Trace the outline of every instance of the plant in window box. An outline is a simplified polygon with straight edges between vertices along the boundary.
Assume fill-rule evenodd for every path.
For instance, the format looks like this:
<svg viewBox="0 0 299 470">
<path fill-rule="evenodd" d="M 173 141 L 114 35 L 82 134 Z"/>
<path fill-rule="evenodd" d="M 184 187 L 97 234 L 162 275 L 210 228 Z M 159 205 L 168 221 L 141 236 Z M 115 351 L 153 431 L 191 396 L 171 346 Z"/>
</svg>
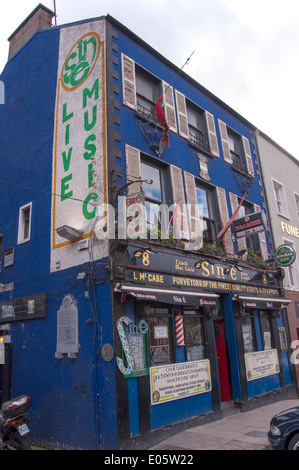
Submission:
<svg viewBox="0 0 299 470">
<path fill-rule="evenodd" d="M 216 256 L 225 256 L 226 252 L 225 251 L 222 247 L 214 245 L 215 244 L 210 243 L 205 245 L 199 249 L 199 252 L 208 254 Z"/>
<path fill-rule="evenodd" d="M 256 254 L 251 252 L 252 253 L 248 253 L 247 257 L 247 261 L 252 264 L 256 266 L 262 267 L 265 268 L 266 266 L 266 265 L 263 260 L 260 256 Z"/>
</svg>

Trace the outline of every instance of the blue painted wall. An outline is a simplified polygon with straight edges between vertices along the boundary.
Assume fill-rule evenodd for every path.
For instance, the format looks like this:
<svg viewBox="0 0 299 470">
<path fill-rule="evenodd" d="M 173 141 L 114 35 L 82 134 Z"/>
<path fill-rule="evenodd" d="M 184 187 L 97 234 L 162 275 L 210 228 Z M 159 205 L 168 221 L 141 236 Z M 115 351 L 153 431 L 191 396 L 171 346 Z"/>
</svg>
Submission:
<svg viewBox="0 0 299 470">
<path fill-rule="evenodd" d="M 113 344 L 113 320 L 110 281 L 105 277 L 108 260 L 97 261 L 92 272 L 89 263 L 85 268 L 87 275 L 83 280 L 76 280 L 81 267 L 50 274 L 50 243 L 53 133 L 60 27 L 38 32 L 7 64 L 0 78 L 5 83 L 5 105 L 0 105 L 0 232 L 3 236 L 3 250 L 15 247 L 15 265 L 1 269 L 0 280 L 2 284 L 15 282 L 12 299 L 47 292 L 47 318 L 11 323 L 13 351 L 12 374 L 12 396 L 27 393 L 32 396 L 32 406 L 29 412 L 31 420 L 31 435 L 34 442 L 58 447 L 89 448 L 117 448 L 117 427 L 115 381 L 115 362 L 104 362 L 99 350 L 103 343 Z M 230 167 L 223 159 L 217 119 L 221 119 L 235 130 L 249 139 L 256 171 L 253 145 L 247 124 L 223 105 L 182 76 L 178 76 L 173 85 L 190 99 L 214 115 L 221 158 L 209 158 L 210 182 L 240 196 L 240 192 Z M 55 359 L 57 314 L 65 294 L 71 294 L 77 303 L 79 314 L 79 337 L 80 349 L 77 359 Z M 112 29 L 117 30 L 117 46 L 112 53 L 119 61 L 113 67 L 121 79 L 121 51 L 156 76 L 170 83 L 175 73 L 172 68 L 114 25 Z M 124 175 L 119 184 L 124 184 L 126 172 L 125 165 L 125 144 L 131 145 L 146 153 L 151 154 L 133 111 L 122 105 L 122 92 L 121 81 L 114 77 L 114 84 L 118 86 L 113 97 L 120 103 L 120 109 L 113 112 L 119 115 L 121 124 L 114 129 L 122 134 L 116 145 L 123 152 L 116 162 Z M 173 402 L 151 408 L 151 416 L 153 429 L 212 410 L 211 394 L 207 393 L 180 401 L 180 406 Z M 170 132 L 170 149 L 165 148 L 161 160 L 198 175 L 198 161 L 195 150 L 179 135 Z M 17 246 L 19 208 L 32 201 L 31 237 L 29 242 Z M 136 403 L 138 395 L 137 379 L 129 379 L 129 399 L 130 427 L 133 435 L 138 435 L 140 426 Z M 257 175 L 248 200 L 263 206 Z M 236 356 L 234 330 L 229 331 L 231 362 Z M 97 272 L 95 290 L 91 292 L 86 281 Z M 240 395 L 239 376 L 233 377 L 235 397 Z M 0 293 L 0 301 L 10 299 L 10 292 Z M 178 360 L 183 362 L 183 355 L 178 351 Z"/>
<path fill-rule="evenodd" d="M 219 118 L 238 133 L 244 136 L 249 140 L 255 174 L 255 180 L 246 199 L 250 202 L 258 205 L 263 208 L 264 200 L 262 195 L 256 156 L 255 144 L 249 123 L 239 116 L 227 106 L 200 87 L 195 85 L 193 81 L 187 80 L 185 74 L 176 77 L 172 85 L 189 99 L 214 115 L 220 154 L 220 158 L 208 156 L 208 167 L 212 185 L 225 188 L 230 216 L 232 215 L 229 199 L 229 191 L 242 198 L 240 190 L 230 165 L 224 161 L 223 156 L 218 122 Z M 146 70 L 161 80 L 171 83 L 176 73 L 168 63 L 143 44 L 131 37 L 121 28 L 114 24 L 112 29 L 118 33 L 112 40 L 116 46 L 113 51 L 113 56 L 118 60 L 112 66 L 119 76 L 113 79 L 116 86 L 113 98 L 119 102 L 119 109 L 117 113 L 120 118 L 120 125 L 118 129 L 121 135 L 121 141 L 118 146 L 122 151 L 122 156 L 117 158 L 117 164 L 125 178 L 126 173 L 125 144 L 131 145 L 146 154 L 156 158 L 156 154 L 150 150 L 140 130 L 138 118 L 133 110 L 123 105 L 121 74 L 121 53 L 125 54 Z M 151 416 L 153 429 L 168 425 L 187 418 L 197 414 L 202 414 L 212 410 L 211 394 L 207 393 L 199 396 L 181 400 L 178 407 L 176 401 L 151 407 Z M 159 159 L 167 164 L 173 164 L 199 177 L 197 150 L 191 147 L 185 139 L 170 131 L 170 148 L 164 147 L 163 153 Z M 238 365 L 238 353 L 231 296 L 225 295 L 225 305 L 229 358 L 231 367 L 233 400 L 239 401 L 243 399 L 242 394 L 240 373 Z M 249 398 L 280 387 L 279 375 L 248 384 L 248 390 Z M 137 381 L 133 381 L 129 388 L 130 397 L 137 396 Z M 177 351 L 177 362 L 184 361 L 181 351 Z M 134 415 L 132 430 L 138 431 Z M 269 251 L 271 247 L 269 243 L 268 233 L 265 233 Z M 119 178 L 119 184 L 124 184 L 126 178 L 122 182 Z M 137 412 L 132 410 L 130 416 Z M 197 60 L 195 55 L 191 60 Z M 134 399 L 128 398 L 133 403 Z"/>
<path fill-rule="evenodd" d="M 87 274 L 83 280 L 77 280 L 77 274 L 83 269 L 79 266 L 50 275 L 50 243 L 53 133 L 60 28 L 39 31 L 7 64 L 0 78 L 5 84 L 6 98 L 4 106 L 0 106 L 0 232 L 3 236 L 3 250 L 15 247 L 15 265 L 1 269 L 0 282 L 4 284 L 14 282 L 12 299 L 42 293 L 47 293 L 47 318 L 11 323 L 11 335 L 13 348 L 12 371 L 12 396 L 27 393 L 32 397 L 32 405 L 29 413 L 32 442 L 47 446 L 63 448 L 117 448 L 117 441 L 114 360 L 105 363 L 101 356 L 101 344 L 108 343 L 113 344 L 112 306 L 110 281 L 106 279 L 108 259 L 94 263 L 92 273 L 90 263 L 84 267 Z M 55 359 L 57 326 L 57 313 L 66 294 L 71 294 L 77 303 L 79 315 L 79 353 L 76 359 Z M 19 208 L 32 201 L 31 240 L 17 246 Z M 10 292 L 0 293 L 0 301 L 10 299 Z M 90 284 L 91 278 L 95 279 L 94 289 L 90 289 Z"/>
</svg>

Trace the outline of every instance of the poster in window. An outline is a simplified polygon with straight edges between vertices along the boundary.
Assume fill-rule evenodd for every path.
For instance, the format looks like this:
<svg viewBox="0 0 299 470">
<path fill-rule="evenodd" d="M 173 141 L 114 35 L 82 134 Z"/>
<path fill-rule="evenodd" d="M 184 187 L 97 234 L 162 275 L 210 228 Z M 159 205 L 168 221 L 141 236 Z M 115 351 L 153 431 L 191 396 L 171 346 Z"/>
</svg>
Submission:
<svg viewBox="0 0 299 470">
<path fill-rule="evenodd" d="M 154 326 L 154 339 L 167 339 L 168 337 L 168 326 Z"/>
<path fill-rule="evenodd" d="M 253 351 L 254 347 L 253 342 L 252 328 L 251 324 L 245 324 L 247 325 L 242 325 L 242 333 L 243 337 L 244 349 L 245 352 L 249 352 Z"/>
<path fill-rule="evenodd" d="M 264 331 L 264 349 L 267 350 L 271 349 L 271 335 L 270 331 Z"/>
</svg>

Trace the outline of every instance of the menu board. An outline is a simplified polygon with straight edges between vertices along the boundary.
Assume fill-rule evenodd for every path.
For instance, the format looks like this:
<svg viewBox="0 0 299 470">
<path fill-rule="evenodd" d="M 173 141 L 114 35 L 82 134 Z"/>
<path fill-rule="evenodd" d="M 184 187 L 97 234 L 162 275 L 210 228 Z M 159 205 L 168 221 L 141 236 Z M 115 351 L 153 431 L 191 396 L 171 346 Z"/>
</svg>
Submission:
<svg viewBox="0 0 299 470">
<path fill-rule="evenodd" d="M 144 343 L 144 335 L 139 333 L 127 333 L 126 335 L 130 350 L 131 353 L 133 358 L 134 370 L 138 370 L 145 369 L 146 367 L 146 359 Z"/>
</svg>

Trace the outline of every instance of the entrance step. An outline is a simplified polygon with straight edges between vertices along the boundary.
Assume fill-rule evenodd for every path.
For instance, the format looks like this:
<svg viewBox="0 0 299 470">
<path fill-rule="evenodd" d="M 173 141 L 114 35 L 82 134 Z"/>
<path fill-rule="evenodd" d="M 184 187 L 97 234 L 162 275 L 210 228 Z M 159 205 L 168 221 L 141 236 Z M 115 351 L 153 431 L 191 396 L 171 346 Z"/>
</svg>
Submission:
<svg viewBox="0 0 299 470">
<path fill-rule="evenodd" d="M 231 402 L 221 402 L 221 409 L 223 413 L 223 417 L 239 413 L 241 411 L 240 408 L 236 408 L 233 401 L 229 401 Z"/>
</svg>

